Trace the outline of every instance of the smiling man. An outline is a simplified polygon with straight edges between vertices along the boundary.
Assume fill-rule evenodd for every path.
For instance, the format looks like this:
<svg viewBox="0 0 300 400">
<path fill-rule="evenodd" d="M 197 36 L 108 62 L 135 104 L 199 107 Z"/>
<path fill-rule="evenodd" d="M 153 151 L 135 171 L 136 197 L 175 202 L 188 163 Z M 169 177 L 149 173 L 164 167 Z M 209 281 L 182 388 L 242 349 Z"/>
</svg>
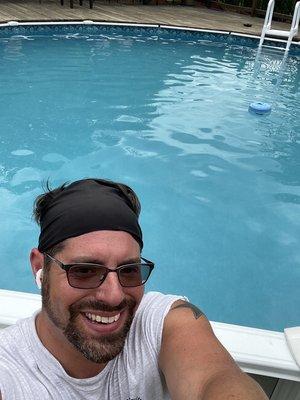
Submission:
<svg viewBox="0 0 300 400">
<path fill-rule="evenodd" d="M 154 267 L 154 263 L 140 256 L 143 246 L 142 232 L 138 222 L 140 203 L 134 192 L 126 185 L 98 179 L 86 179 L 51 190 L 38 197 L 35 203 L 34 215 L 41 228 L 38 248 L 32 249 L 30 257 L 33 272 L 42 291 L 42 310 L 34 316 L 20 321 L 15 325 L 0 331 L 0 389 L 2 400 L 44 400 L 48 399 L 121 400 L 262 400 L 267 399 L 260 387 L 239 369 L 231 357 L 215 337 L 208 321 L 201 311 L 183 297 L 151 292 L 144 294 L 144 286 Z"/>
</svg>

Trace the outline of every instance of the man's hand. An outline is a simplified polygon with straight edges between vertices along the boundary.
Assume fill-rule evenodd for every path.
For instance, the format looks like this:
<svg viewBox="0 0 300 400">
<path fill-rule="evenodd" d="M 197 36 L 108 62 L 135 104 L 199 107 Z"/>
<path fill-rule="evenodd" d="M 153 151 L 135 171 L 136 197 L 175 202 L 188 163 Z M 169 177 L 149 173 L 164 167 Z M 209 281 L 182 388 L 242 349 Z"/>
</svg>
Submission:
<svg viewBox="0 0 300 400">
<path fill-rule="evenodd" d="M 166 318 L 164 323 L 162 343 L 159 360 L 160 367 L 165 377 L 168 389 L 173 400 L 267 400 L 266 396 L 258 384 L 241 371 L 230 355 L 221 344 L 215 336 L 208 320 L 198 308 L 187 302 L 180 300 L 174 303 Z"/>
</svg>

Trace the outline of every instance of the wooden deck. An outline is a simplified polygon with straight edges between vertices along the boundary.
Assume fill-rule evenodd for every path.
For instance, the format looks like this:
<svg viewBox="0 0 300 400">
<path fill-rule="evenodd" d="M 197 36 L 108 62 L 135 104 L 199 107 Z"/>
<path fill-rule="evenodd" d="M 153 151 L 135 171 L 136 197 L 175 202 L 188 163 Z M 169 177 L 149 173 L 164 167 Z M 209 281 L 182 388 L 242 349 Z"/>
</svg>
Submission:
<svg viewBox="0 0 300 400">
<path fill-rule="evenodd" d="M 79 0 L 74 0 L 74 9 L 69 8 L 69 1 L 65 0 L 65 5 L 61 6 L 59 0 L 41 0 L 41 4 L 36 0 L 0 0 L 0 22 L 5 22 L 13 20 L 18 21 L 50 21 L 73 20 L 81 20 L 90 19 L 96 21 L 147 23 L 161 24 L 199 28 L 230 31 L 254 35 L 260 35 L 263 22 L 263 19 L 235 13 L 214 10 L 201 6 L 148 5 L 134 4 L 130 5 L 115 1 L 107 2 L 104 0 L 94 0 L 94 9 L 89 9 L 88 0 L 83 0 L 83 6 L 79 6 Z M 290 28 L 289 24 L 281 23 L 274 23 L 274 28 L 287 30 Z M 251 24 L 251 27 L 247 27 L 243 24 Z"/>
</svg>

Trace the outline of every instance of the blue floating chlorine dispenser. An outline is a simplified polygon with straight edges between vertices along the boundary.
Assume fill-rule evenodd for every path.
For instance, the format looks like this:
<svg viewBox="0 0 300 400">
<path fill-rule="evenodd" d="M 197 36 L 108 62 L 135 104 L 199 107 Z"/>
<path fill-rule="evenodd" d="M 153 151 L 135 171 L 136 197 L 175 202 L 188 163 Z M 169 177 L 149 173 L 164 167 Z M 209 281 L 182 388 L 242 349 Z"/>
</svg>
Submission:
<svg viewBox="0 0 300 400">
<path fill-rule="evenodd" d="M 249 112 L 261 115 L 269 114 L 271 111 L 271 105 L 267 103 L 259 102 L 254 102 L 249 105 Z"/>
</svg>

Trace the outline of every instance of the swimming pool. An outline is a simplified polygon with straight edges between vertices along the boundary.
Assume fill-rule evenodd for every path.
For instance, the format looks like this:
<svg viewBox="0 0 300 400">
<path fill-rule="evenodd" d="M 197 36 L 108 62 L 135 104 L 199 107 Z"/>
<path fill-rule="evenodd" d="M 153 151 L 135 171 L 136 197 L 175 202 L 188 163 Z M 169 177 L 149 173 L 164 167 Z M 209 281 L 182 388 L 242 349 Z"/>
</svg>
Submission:
<svg viewBox="0 0 300 400">
<path fill-rule="evenodd" d="M 299 116 L 299 51 L 293 50 L 281 69 L 282 51 L 267 48 L 255 64 L 256 49 L 255 42 L 248 38 L 240 39 L 227 35 L 174 31 L 152 28 L 61 26 L 4 28 L 1 32 L 0 45 L 0 124 L 1 140 L 0 193 L 1 209 L 0 252 L 2 259 L 0 288 L 36 292 L 28 261 L 28 250 L 37 244 L 38 229 L 30 217 L 33 199 L 41 192 L 41 181 L 50 178 L 54 185 L 88 176 L 110 178 L 126 182 L 134 188 L 140 196 L 143 206 L 141 220 L 145 238 L 144 255 L 157 263 L 148 289 L 184 294 L 201 307 L 212 320 L 276 330 L 299 324 L 298 309 L 298 290 L 300 282 L 300 263 Z M 273 108 L 271 115 L 261 117 L 248 113 L 249 102 L 262 100 L 271 103 Z"/>
</svg>

